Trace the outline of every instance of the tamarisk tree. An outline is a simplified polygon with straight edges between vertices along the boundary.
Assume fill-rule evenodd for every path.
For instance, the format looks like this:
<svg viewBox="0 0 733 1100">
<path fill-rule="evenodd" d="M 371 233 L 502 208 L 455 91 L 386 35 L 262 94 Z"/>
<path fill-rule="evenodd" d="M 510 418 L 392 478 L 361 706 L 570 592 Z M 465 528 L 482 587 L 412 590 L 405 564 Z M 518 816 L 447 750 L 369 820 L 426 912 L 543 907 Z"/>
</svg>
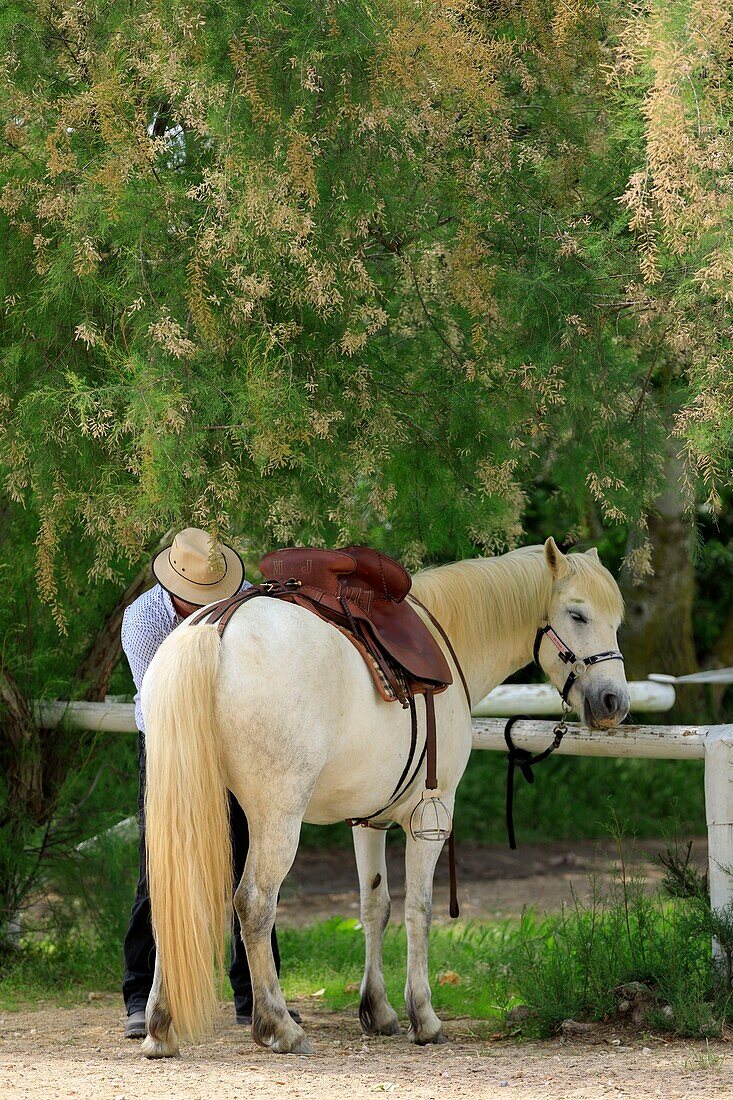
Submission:
<svg viewBox="0 0 733 1100">
<path fill-rule="evenodd" d="M 10 1 L 0 16 L 0 220 L 6 262 L 0 272 L 2 384 L 0 388 L 1 563 L 9 594 L 0 611 L 4 632 L 3 751 L 16 760 L 19 722 L 42 772 L 48 754 L 25 701 L 44 690 L 99 691 L 117 651 L 109 642 L 120 594 L 165 531 L 190 522 L 238 538 L 245 551 L 293 541 L 375 540 L 414 567 L 431 560 L 507 548 L 521 537 L 528 495 L 537 480 L 553 485 L 569 538 L 583 539 L 598 520 L 637 531 L 630 562 L 643 573 L 651 558 L 644 520 L 663 479 L 666 437 L 678 438 L 691 488 L 701 476 L 713 508 L 727 477 L 731 438 L 729 281 L 730 259 L 730 11 L 725 0 L 656 0 L 642 10 L 623 3 L 539 0 L 345 3 L 334 0 L 205 4 L 198 1 L 99 5 L 89 0 Z M 48 819 L 59 785 L 45 789 L 33 821 Z M 8 804 L 24 805 L 25 780 L 15 779 Z"/>
</svg>

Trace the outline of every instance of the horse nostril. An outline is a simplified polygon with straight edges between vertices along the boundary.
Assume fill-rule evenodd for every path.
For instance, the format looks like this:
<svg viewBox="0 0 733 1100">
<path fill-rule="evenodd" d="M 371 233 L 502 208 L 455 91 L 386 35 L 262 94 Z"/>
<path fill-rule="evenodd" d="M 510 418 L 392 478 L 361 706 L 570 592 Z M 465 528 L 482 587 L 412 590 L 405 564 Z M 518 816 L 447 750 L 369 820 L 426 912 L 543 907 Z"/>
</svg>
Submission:
<svg viewBox="0 0 733 1100">
<path fill-rule="evenodd" d="M 606 713 L 609 715 L 616 713 L 618 706 L 618 698 L 616 694 L 608 692 L 604 694 L 602 698 L 603 703 Z"/>
</svg>

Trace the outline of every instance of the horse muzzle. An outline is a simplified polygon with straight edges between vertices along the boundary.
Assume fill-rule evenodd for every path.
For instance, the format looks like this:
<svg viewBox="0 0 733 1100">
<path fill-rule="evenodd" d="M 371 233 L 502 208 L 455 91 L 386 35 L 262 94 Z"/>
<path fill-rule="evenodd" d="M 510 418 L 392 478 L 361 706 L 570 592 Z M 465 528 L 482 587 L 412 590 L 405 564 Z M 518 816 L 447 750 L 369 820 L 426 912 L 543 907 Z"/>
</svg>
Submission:
<svg viewBox="0 0 733 1100">
<path fill-rule="evenodd" d="M 629 691 L 625 684 L 607 682 L 587 690 L 584 694 L 583 707 L 583 715 L 585 723 L 589 728 L 598 730 L 616 727 L 625 719 L 629 711 L 630 703 Z"/>
</svg>

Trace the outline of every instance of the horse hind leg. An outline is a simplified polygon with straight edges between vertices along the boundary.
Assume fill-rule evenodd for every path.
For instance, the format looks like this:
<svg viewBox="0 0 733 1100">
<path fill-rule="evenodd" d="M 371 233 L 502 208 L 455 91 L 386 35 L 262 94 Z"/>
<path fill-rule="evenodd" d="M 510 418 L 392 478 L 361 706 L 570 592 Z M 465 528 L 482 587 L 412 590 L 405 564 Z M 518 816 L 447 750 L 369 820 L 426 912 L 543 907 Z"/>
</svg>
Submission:
<svg viewBox="0 0 733 1100">
<path fill-rule="evenodd" d="M 406 886 L 405 919 L 408 943 L 407 981 L 405 991 L 406 1004 L 411 1027 L 408 1037 L 419 1046 L 431 1043 L 439 1044 L 447 1041 L 440 1020 L 433 1009 L 428 974 L 428 953 L 432 906 L 433 875 L 442 846 L 439 842 L 414 839 L 408 831 L 406 843 Z"/>
<path fill-rule="evenodd" d="M 279 982 L 272 950 L 271 937 L 275 919 L 278 893 L 282 882 L 293 862 L 298 846 L 302 815 L 280 813 L 277 818 L 254 812 L 248 818 L 250 829 L 249 849 L 243 875 L 235 893 L 234 902 L 239 919 L 250 970 L 254 1000 L 252 1034 L 257 1043 L 278 1053 L 311 1054 L 313 1049 L 303 1030 L 289 1015 Z"/>
<path fill-rule="evenodd" d="M 141 1053 L 150 1059 L 179 1056 L 179 1046 L 166 998 L 161 966 L 156 955 L 156 960 L 153 985 L 146 1007 L 146 1023 L 147 1035 L 141 1046 Z"/>
<path fill-rule="evenodd" d="M 354 830 L 354 845 L 360 884 L 360 914 L 365 937 L 365 968 L 361 988 L 359 1015 L 363 1031 L 368 1034 L 397 1035 L 401 1033 L 396 1012 L 388 1001 L 383 973 L 382 954 L 383 934 L 389 919 L 391 904 L 388 890 L 385 852 L 386 832 L 357 826 Z"/>
</svg>

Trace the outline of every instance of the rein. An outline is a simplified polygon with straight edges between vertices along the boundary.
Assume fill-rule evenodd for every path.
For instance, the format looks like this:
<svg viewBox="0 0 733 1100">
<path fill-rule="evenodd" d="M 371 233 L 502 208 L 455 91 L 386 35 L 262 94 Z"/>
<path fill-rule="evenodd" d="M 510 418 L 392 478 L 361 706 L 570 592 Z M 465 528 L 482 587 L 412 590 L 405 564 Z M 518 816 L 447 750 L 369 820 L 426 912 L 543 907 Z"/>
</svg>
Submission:
<svg viewBox="0 0 733 1100">
<path fill-rule="evenodd" d="M 511 737 L 511 729 L 516 722 L 529 719 L 528 715 L 515 715 L 507 721 L 504 732 L 505 740 L 509 751 L 508 756 L 506 799 L 506 824 L 510 849 L 516 850 L 517 846 L 515 836 L 513 817 L 515 767 L 518 766 L 527 783 L 533 784 L 535 780 L 532 767 L 546 759 L 558 748 L 567 729 L 564 707 L 563 717 L 554 729 L 554 738 L 550 746 L 543 751 L 534 755 L 528 750 L 517 748 Z"/>
<path fill-rule="evenodd" d="M 555 727 L 553 740 L 546 750 L 534 755 L 527 750 L 518 748 L 512 740 L 511 731 L 516 721 L 529 720 L 527 715 L 515 715 L 506 722 L 504 735 L 508 750 L 506 805 L 506 824 L 510 849 L 517 850 L 513 818 L 515 768 L 518 767 L 527 783 L 535 783 L 532 767 L 548 758 L 560 745 L 567 728 L 565 718 L 570 709 L 568 698 L 572 686 L 589 668 L 608 660 L 625 660 L 619 650 L 609 650 L 579 659 L 574 652 L 560 637 L 547 621 L 536 633 L 533 649 L 534 662 L 541 668 L 539 657 L 541 643 L 545 637 L 557 648 L 561 661 L 571 666 L 563 688 L 559 690 L 563 705 L 563 716 Z"/>
</svg>

